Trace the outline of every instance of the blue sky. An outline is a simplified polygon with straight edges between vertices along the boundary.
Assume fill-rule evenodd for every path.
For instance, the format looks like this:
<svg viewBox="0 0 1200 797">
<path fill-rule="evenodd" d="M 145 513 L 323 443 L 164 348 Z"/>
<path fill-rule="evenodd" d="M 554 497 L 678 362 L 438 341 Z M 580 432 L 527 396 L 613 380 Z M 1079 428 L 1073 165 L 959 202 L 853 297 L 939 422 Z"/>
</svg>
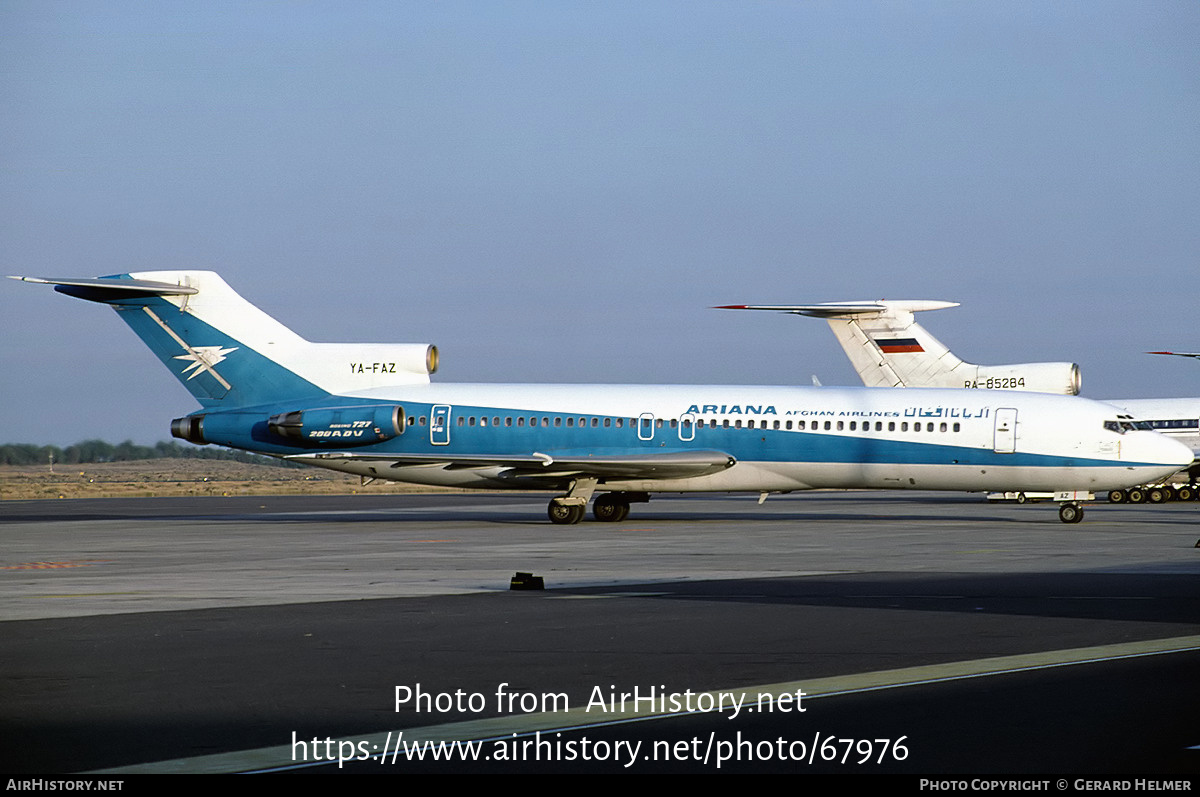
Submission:
<svg viewBox="0 0 1200 797">
<path fill-rule="evenodd" d="M 6 0 L 0 14 L 0 272 L 84 277 L 135 270 L 202 268 L 218 271 L 242 294 L 311 340 L 435 342 L 442 353 L 442 381 L 811 384 L 858 384 L 826 326 L 817 320 L 707 309 L 728 303 L 801 303 L 873 298 L 946 299 L 963 306 L 921 317 L 958 355 L 978 363 L 1075 360 L 1091 398 L 1200 396 L 1200 362 L 1142 354 L 1157 349 L 1200 350 L 1196 292 L 1200 234 L 1200 5 L 1194 2 L 499 2 L 91 3 Z M 150 443 L 167 437 L 169 420 L 197 406 L 109 309 L 6 280 L 0 287 L 0 442 L 70 443 L 90 437 Z"/>
</svg>

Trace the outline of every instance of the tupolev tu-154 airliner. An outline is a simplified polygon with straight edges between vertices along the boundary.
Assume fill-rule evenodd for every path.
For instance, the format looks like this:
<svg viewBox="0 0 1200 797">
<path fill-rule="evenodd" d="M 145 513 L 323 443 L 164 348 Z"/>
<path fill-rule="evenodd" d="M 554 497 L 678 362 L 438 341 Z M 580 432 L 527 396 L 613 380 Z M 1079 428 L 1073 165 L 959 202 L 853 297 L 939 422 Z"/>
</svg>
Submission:
<svg viewBox="0 0 1200 797">
<path fill-rule="evenodd" d="M 594 495 L 593 514 L 598 521 L 621 521 L 652 493 L 733 492 L 775 493 L 818 488 L 908 489 L 966 491 L 1055 491 L 1060 497 L 1060 520 L 1073 524 L 1082 518 L 1081 496 L 1163 478 L 1193 461 L 1190 449 L 1157 433 L 1123 428 L 1113 407 L 1073 396 L 930 389 L 667 385 L 503 384 L 443 384 L 430 381 L 438 363 L 437 349 L 427 344 L 316 343 L 305 340 L 237 294 L 215 272 L 155 271 L 84 279 L 18 277 L 82 299 L 109 304 L 198 400 L 202 409 L 171 421 L 172 435 L 193 443 L 226 446 L 376 479 L 471 488 L 547 489 L 561 493 L 549 501 L 548 518 L 558 524 L 578 523 Z"/>
</svg>

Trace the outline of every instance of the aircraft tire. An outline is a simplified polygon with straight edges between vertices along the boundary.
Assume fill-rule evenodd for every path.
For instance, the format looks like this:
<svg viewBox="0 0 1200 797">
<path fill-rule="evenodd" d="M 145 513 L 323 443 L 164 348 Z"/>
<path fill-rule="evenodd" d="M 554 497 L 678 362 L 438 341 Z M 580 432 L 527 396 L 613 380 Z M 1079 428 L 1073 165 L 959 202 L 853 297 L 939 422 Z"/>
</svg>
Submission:
<svg viewBox="0 0 1200 797">
<path fill-rule="evenodd" d="M 1144 503 L 1146 499 L 1145 492 L 1140 488 L 1130 488 L 1127 494 L 1130 503 Z"/>
<path fill-rule="evenodd" d="M 1127 501 L 1127 495 L 1125 490 L 1111 490 L 1108 495 L 1108 501 L 1111 503 L 1123 503 Z"/>
<path fill-rule="evenodd" d="M 1083 514 L 1083 508 L 1079 505 L 1071 502 L 1067 502 L 1060 505 L 1059 510 L 1059 517 L 1061 522 L 1070 524 L 1082 522 Z"/>
<path fill-rule="evenodd" d="M 1168 500 L 1168 495 L 1165 489 L 1161 488 L 1150 488 L 1146 495 L 1148 502 L 1157 504 L 1164 503 Z"/>
<path fill-rule="evenodd" d="M 606 522 L 621 522 L 627 518 L 630 511 L 629 503 L 610 495 L 605 495 L 596 499 L 593 505 L 593 515 L 597 521 Z"/>
<path fill-rule="evenodd" d="M 1193 500 L 1195 496 L 1191 487 L 1186 485 L 1178 488 L 1176 494 L 1177 499 L 1181 501 L 1186 501 Z"/>
<path fill-rule="evenodd" d="M 562 525 L 572 525 L 577 524 L 582 520 L 585 510 L 584 505 L 576 505 L 562 504 L 552 499 L 548 506 L 548 517 L 552 523 Z"/>
</svg>

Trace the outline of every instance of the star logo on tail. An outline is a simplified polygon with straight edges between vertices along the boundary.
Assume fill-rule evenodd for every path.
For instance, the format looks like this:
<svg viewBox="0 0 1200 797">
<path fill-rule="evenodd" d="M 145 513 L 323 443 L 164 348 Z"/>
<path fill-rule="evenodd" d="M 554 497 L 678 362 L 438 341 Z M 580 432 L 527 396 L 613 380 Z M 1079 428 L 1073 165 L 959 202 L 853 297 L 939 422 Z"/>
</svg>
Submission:
<svg viewBox="0 0 1200 797">
<path fill-rule="evenodd" d="M 225 348 L 218 346 L 202 346 L 198 347 L 188 347 L 188 354 L 175 356 L 174 359 L 191 361 L 191 365 L 187 366 L 182 373 L 194 372 L 188 377 L 189 381 L 204 371 L 210 372 L 217 376 L 212 367 L 226 360 L 226 355 L 236 351 L 239 347 Z"/>
</svg>

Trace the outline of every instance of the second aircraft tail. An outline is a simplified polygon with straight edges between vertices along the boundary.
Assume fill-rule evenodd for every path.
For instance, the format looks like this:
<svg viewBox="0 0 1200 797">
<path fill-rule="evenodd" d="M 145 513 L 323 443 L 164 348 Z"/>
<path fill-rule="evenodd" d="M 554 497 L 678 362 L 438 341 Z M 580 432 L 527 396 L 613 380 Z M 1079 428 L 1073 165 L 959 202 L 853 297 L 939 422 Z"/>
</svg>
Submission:
<svg viewBox="0 0 1200 797">
<path fill-rule="evenodd" d="M 1036 363 L 994 366 L 982 366 L 964 362 L 916 321 L 914 312 L 955 307 L 957 303 L 927 300 L 880 300 L 809 305 L 784 305 L 772 306 L 728 305 L 719 309 L 769 310 L 826 319 L 864 384 L 873 387 L 930 387 L 1004 389 L 1076 395 L 1080 388 L 1079 366 L 1073 363 Z"/>
</svg>

